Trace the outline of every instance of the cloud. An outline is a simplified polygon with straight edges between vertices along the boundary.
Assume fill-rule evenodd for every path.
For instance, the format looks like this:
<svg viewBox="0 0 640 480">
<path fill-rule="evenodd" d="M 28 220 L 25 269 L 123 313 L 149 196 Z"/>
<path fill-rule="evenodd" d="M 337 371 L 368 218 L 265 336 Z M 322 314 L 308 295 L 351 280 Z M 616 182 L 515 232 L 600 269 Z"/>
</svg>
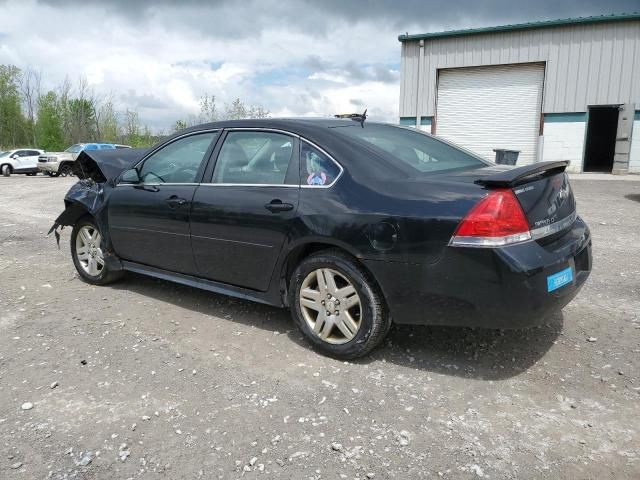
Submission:
<svg viewBox="0 0 640 480">
<path fill-rule="evenodd" d="M 0 24 L 0 62 L 42 70 L 44 88 L 55 88 L 67 75 L 72 81 L 84 76 L 97 93 L 114 99 L 118 108 L 138 108 L 142 120 L 156 129 L 168 128 L 178 119 L 197 113 L 199 97 L 206 93 L 215 95 L 221 107 L 240 96 L 246 103 L 262 105 L 276 115 L 325 115 L 368 108 L 373 119 L 396 121 L 398 112 L 400 46 L 396 36 L 407 31 L 411 33 L 604 13 L 637 9 L 637 0 L 612 0 L 603 7 L 601 0 L 540 0 L 526 3 L 500 0 L 446 2 L 442 0 L 351 1 L 335 0 L 246 0 L 242 2 L 227 0 L 138 1 L 134 0 L 28 0 L 0 1 L 3 19 L 11 19 Z"/>
</svg>

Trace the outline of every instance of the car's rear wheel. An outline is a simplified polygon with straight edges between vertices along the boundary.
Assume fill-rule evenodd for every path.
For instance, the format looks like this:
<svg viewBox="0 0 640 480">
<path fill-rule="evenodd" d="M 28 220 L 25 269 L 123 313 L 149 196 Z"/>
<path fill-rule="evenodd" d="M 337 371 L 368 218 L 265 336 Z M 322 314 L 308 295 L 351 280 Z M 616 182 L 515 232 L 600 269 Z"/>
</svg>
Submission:
<svg viewBox="0 0 640 480">
<path fill-rule="evenodd" d="M 2 166 L 0 169 L 3 176 L 8 177 L 11 175 L 12 171 L 12 169 L 10 165 L 4 164 L 6 165 L 2 165 Z"/>
<path fill-rule="evenodd" d="M 69 164 L 65 164 L 61 165 L 58 172 L 60 176 L 65 177 L 69 176 L 73 176 L 73 169 L 71 165 Z"/>
<path fill-rule="evenodd" d="M 291 280 L 291 298 L 292 316 L 300 329 L 314 347 L 331 356 L 343 359 L 352 359 L 366 355 L 381 343 L 388 331 L 391 322 L 382 296 L 375 282 L 369 273 L 351 257 L 337 250 L 320 251 L 305 259 L 296 269 Z"/>
<path fill-rule="evenodd" d="M 74 264 L 78 273 L 83 280 L 91 284 L 102 285 L 110 283 L 118 279 L 122 276 L 122 272 L 110 270 L 105 260 L 102 242 L 102 236 L 95 222 L 90 217 L 85 217 L 74 225 L 71 236 L 71 251 Z"/>
</svg>

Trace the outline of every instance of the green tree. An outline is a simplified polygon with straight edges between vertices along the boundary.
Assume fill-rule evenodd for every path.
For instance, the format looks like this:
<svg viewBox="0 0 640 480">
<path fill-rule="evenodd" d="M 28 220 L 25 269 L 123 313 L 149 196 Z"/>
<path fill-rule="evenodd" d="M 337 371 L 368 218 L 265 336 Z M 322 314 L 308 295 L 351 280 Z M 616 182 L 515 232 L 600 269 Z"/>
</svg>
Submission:
<svg viewBox="0 0 640 480">
<path fill-rule="evenodd" d="M 94 106 L 91 101 L 85 98 L 71 98 L 68 103 L 67 113 L 69 143 L 77 143 L 98 140 L 96 133 L 96 122 Z"/>
<path fill-rule="evenodd" d="M 201 97 L 199 101 L 200 107 L 200 113 L 198 119 L 198 123 L 203 123 L 214 122 L 219 120 L 219 115 L 217 107 L 215 101 L 215 96 L 206 94 Z"/>
<path fill-rule="evenodd" d="M 113 103 L 109 101 L 100 107 L 97 114 L 97 123 L 98 127 L 97 132 L 98 139 L 106 142 L 117 143 L 119 139 L 119 126 L 118 115 L 114 107 Z"/>
<path fill-rule="evenodd" d="M 0 146 L 8 147 L 19 145 L 26 143 L 26 122 L 21 110 L 21 99 L 19 87 L 21 78 L 20 69 L 12 65 L 0 65 Z"/>
<path fill-rule="evenodd" d="M 59 110 L 59 104 L 56 92 L 50 91 L 45 95 L 38 98 L 38 115 L 36 125 L 36 138 L 39 147 L 49 151 L 59 151 L 63 149 L 67 146 L 64 138 L 63 129 L 63 120 Z"/>
<path fill-rule="evenodd" d="M 237 97 L 231 104 L 227 104 L 225 108 L 225 118 L 228 120 L 234 120 L 248 118 L 248 111 L 243 102 Z"/>
<path fill-rule="evenodd" d="M 177 120 L 174 125 L 173 131 L 176 132 L 186 129 L 188 126 L 186 121 L 184 120 Z"/>
<path fill-rule="evenodd" d="M 142 125 L 139 119 L 138 112 L 127 109 L 124 113 L 124 118 L 123 133 L 122 137 L 124 142 L 128 145 L 134 147 L 150 147 L 155 143 L 157 139 L 146 125 Z"/>
<path fill-rule="evenodd" d="M 238 97 L 232 103 L 225 106 L 225 111 L 224 118 L 228 120 L 233 120 L 249 118 L 266 118 L 270 115 L 269 111 L 258 105 L 251 105 L 247 107 Z"/>
</svg>

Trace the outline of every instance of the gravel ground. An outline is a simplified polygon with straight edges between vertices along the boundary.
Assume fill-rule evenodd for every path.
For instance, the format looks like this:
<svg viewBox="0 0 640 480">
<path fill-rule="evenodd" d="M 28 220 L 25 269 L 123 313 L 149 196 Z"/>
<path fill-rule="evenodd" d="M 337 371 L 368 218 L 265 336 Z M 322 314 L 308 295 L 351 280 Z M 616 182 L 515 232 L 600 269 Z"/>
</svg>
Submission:
<svg viewBox="0 0 640 480">
<path fill-rule="evenodd" d="M 65 478 L 290 478 L 294 479 L 533 478 L 640 478 L 640 229 L 640 181 L 594 180 L 584 176 L 573 180 L 581 214 L 591 226 L 594 244 L 594 271 L 578 298 L 543 327 L 521 331 L 487 331 L 457 328 L 394 327 L 383 347 L 361 362 L 339 362 L 312 352 L 292 325 L 287 312 L 132 274 L 111 287 L 92 287 L 77 279 L 69 254 L 69 229 L 64 230 L 60 249 L 45 234 L 62 207 L 62 199 L 72 179 L 14 176 L 0 179 L 0 479 Z"/>
</svg>

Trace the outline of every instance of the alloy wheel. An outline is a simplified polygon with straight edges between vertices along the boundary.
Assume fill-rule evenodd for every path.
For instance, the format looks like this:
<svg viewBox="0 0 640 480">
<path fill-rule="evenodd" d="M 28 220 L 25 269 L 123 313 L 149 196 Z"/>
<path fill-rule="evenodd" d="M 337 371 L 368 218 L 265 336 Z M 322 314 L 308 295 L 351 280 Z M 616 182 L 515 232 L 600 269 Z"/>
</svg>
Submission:
<svg viewBox="0 0 640 480">
<path fill-rule="evenodd" d="M 352 340 L 359 330 L 362 323 L 362 304 L 359 296 L 353 284 L 343 275 L 333 269 L 321 268 L 310 272 L 302 283 L 299 294 L 300 307 L 305 321 L 313 333 L 323 341 L 333 344 L 345 344 Z"/>
<path fill-rule="evenodd" d="M 101 236 L 97 228 L 91 225 L 85 225 L 80 228 L 76 237 L 76 255 L 81 268 L 89 275 L 94 277 L 100 275 L 105 265 L 103 253 L 101 249 Z"/>
</svg>

